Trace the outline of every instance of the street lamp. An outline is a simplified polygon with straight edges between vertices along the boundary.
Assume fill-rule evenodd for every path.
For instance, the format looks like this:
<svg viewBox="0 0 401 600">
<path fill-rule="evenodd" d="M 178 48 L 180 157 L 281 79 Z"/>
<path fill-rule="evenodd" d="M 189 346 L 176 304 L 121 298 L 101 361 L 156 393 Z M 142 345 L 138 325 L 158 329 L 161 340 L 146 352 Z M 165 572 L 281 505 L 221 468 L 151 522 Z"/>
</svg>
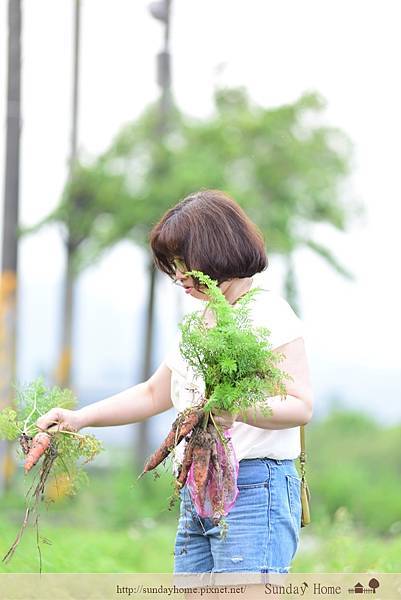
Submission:
<svg viewBox="0 0 401 600">
<path fill-rule="evenodd" d="M 154 134 L 158 144 L 163 144 L 167 129 L 170 106 L 170 65 L 169 42 L 169 32 L 171 0 L 160 0 L 149 3 L 149 9 L 150 13 L 154 18 L 162 23 L 164 30 L 164 41 L 162 49 L 157 55 L 157 83 L 160 89 L 160 97 L 158 107 L 158 115 L 156 129 Z M 148 265 L 149 273 L 150 277 L 149 282 L 149 293 L 147 302 L 146 321 L 145 347 L 142 380 L 144 381 L 148 379 L 151 373 L 152 357 L 152 346 L 154 323 L 155 292 L 157 283 L 157 273 L 152 258 Z M 149 447 L 149 425 L 147 421 L 143 421 L 138 430 L 138 438 L 136 442 L 136 450 L 138 459 L 142 464 L 146 459 Z"/>
<path fill-rule="evenodd" d="M 171 74 L 171 59 L 169 50 L 170 26 L 170 16 L 172 0 L 159 0 L 149 3 L 149 11 L 152 16 L 164 25 L 164 42 L 162 51 L 157 54 L 157 82 L 161 90 L 160 107 L 162 126 L 164 128 L 169 108 L 170 100 Z"/>
<path fill-rule="evenodd" d="M 152 16 L 156 19 L 161 21 L 165 23 L 169 20 L 169 3 L 165 0 L 156 0 L 158 1 L 151 2 L 149 6 L 149 10 Z"/>
</svg>

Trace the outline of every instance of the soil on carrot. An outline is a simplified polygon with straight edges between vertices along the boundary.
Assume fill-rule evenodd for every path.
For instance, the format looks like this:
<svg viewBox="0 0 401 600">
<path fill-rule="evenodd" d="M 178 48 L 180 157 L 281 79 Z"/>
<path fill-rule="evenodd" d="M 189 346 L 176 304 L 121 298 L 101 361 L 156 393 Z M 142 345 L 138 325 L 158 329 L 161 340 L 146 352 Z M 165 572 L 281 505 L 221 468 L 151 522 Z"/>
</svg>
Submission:
<svg viewBox="0 0 401 600">
<path fill-rule="evenodd" d="M 21 449 L 22 447 L 23 452 L 26 452 L 26 457 L 25 461 L 24 466 L 25 473 L 28 473 L 34 465 L 36 465 L 39 460 L 49 447 L 51 443 L 52 439 L 48 433 L 44 432 L 38 432 L 31 440 L 27 441 L 26 435 L 22 434 L 20 441 Z"/>
</svg>

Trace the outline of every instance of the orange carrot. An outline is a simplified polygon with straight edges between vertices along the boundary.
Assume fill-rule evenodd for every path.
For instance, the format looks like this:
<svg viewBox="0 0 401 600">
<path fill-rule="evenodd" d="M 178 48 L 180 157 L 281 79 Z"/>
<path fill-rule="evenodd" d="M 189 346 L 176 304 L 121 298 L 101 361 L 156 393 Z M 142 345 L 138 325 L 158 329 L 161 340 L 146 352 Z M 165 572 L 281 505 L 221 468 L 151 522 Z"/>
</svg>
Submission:
<svg viewBox="0 0 401 600">
<path fill-rule="evenodd" d="M 176 482 L 179 489 L 184 486 L 186 482 L 190 468 L 192 464 L 193 454 L 193 442 L 192 438 L 186 445 L 182 462 Z"/>
<path fill-rule="evenodd" d="M 194 470 L 193 471 L 196 490 L 199 496 L 200 503 L 203 505 L 205 498 L 207 481 L 209 472 L 209 465 L 211 457 L 212 437 L 210 433 L 202 429 L 197 431 L 196 439 L 194 440 L 193 459 Z"/>
<path fill-rule="evenodd" d="M 153 453 L 145 464 L 143 471 L 141 475 L 156 468 L 169 455 L 173 448 L 181 442 L 192 430 L 199 422 L 204 413 L 199 409 L 189 411 L 185 416 L 180 415 L 173 424 L 169 433 L 160 447 Z"/>
<path fill-rule="evenodd" d="M 218 456 L 217 447 L 217 441 L 213 435 L 213 438 L 211 452 L 211 463 L 215 471 L 215 475 L 212 481 L 212 485 L 210 487 L 210 495 L 213 512 L 213 523 L 216 525 L 224 514 L 223 489 L 223 475 Z"/>
<path fill-rule="evenodd" d="M 147 472 L 152 470 L 158 466 L 169 454 L 174 443 L 175 438 L 176 434 L 176 423 L 173 423 L 172 427 L 170 431 L 165 439 L 159 448 L 150 456 L 145 464 L 142 475 Z"/>
<path fill-rule="evenodd" d="M 192 410 L 186 414 L 184 418 L 180 419 L 180 423 L 179 432 L 174 441 L 176 445 L 182 441 L 199 423 L 204 414 L 201 409 L 195 409 L 197 410 Z"/>
<path fill-rule="evenodd" d="M 33 437 L 30 449 L 26 456 L 24 464 L 25 473 L 29 472 L 32 467 L 37 463 L 40 458 L 46 451 L 50 445 L 51 437 L 48 433 L 44 432 L 40 432 Z"/>
</svg>

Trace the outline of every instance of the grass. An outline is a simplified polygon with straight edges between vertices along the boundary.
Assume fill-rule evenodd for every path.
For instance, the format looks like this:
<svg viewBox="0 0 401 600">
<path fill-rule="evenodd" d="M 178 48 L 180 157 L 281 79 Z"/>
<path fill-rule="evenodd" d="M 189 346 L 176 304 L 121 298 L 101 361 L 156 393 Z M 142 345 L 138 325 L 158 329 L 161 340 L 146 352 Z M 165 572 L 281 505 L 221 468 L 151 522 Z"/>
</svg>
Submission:
<svg viewBox="0 0 401 600">
<path fill-rule="evenodd" d="M 52 573 L 68 572 L 83 573 L 126 573 L 171 572 L 173 567 L 173 548 L 175 533 L 175 524 L 161 524 L 149 517 L 135 528 L 111 530 L 77 528 L 42 524 L 41 533 L 52 542 L 51 546 L 41 543 L 43 572 Z M 319 524 L 315 526 L 311 525 L 302 530 L 300 547 L 292 566 L 292 572 L 372 572 L 395 573 L 401 572 L 401 535 L 390 538 L 384 538 L 359 531 L 350 526 L 334 524 L 323 527 Z M 39 572 L 38 554 L 34 530 L 30 528 L 26 533 L 12 560 L 6 565 L 0 566 L 0 573 Z M 8 524 L 0 527 L 0 554 L 4 554 L 15 537 L 16 531 L 15 527 Z"/>
<path fill-rule="evenodd" d="M 42 571 L 48 573 L 72 572 L 77 573 L 115 573 L 146 572 L 171 572 L 173 567 L 173 544 L 175 532 L 174 527 L 145 521 L 141 529 L 132 527 L 126 530 L 89 530 L 78 528 L 41 525 L 41 534 L 51 541 L 51 545 L 41 543 L 42 563 Z M 7 564 L 0 567 L 0 572 L 6 573 L 39 572 L 39 560 L 34 529 L 30 528 L 25 534 L 11 561 Z M 14 539 L 16 532 L 15 527 L 8 526 L 0 526 L 0 552 L 3 556 Z"/>
<path fill-rule="evenodd" d="M 43 572 L 128 572 L 171 572 L 173 565 L 173 548 L 178 506 L 168 511 L 169 497 L 171 493 L 171 476 L 168 469 L 161 470 L 159 479 L 155 480 L 150 476 L 137 481 L 136 474 L 124 456 L 114 453 L 112 463 L 118 467 L 113 469 L 91 469 L 89 485 L 82 488 L 76 496 L 60 498 L 56 501 L 47 502 L 42 505 L 39 534 L 52 543 L 40 542 Z M 23 477 L 16 477 L 12 492 L 0 499 L 0 509 L 2 516 L 0 527 L 0 555 L 4 555 L 14 540 L 21 524 L 25 508 L 25 493 L 28 483 Z M 31 525 L 27 528 L 11 561 L 6 565 L 1 563 L 0 572 L 39 572 L 39 562 L 35 528 Z"/>
<path fill-rule="evenodd" d="M 339 507 L 346 507 L 353 517 L 354 523 L 379 535 L 387 535 L 401 530 L 401 513 L 400 509 L 401 487 L 401 442 L 401 425 L 397 424 L 390 427 L 379 426 L 371 417 L 350 411 L 333 411 L 324 421 L 312 424 L 307 427 L 308 478 L 312 490 L 315 512 L 328 514 L 333 518 Z"/>
<path fill-rule="evenodd" d="M 302 529 L 300 546 L 292 567 L 292 572 L 316 573 L 331 572 L 343 572 L 347 573 L 368 572 L 401 573 L 401 537 L 399 533 L 391 535 L 378 535 L 365 528 L 356 526 L 346 507 L 342 507 L 337 512 L 333 520 L 325 518 Z"/>
<path fill-rule="evenodd" d="M 127 472 L 109 473 L 110 480 L 105 479 L 105 474 L 92 476 L 91 485 L 76 498 L 52 504 L 41 517 L 40 534 L 52 544 L 41 542 L 43 572 L 52 573 L 68 572 L 83 573 L 124 573 L 171 572 L 173 567 L 173 549 L 177 516 L 176 509 L 171 512 L 166 510 L 167 497 L 169 490 L 169 477 L 163 477 L 157 481 L 148 480 L 144 490 L 136 485 L 129 491 Z M 401 535 L 399 529 L 388 535 L 379 535 L 356 524 L 346 507 L 340 507 L 332 518 L 323 515 L 313 520 L 312 524 L 302 529 L 300 547 L 292 566 L 292 572 L 401 572 Z M 31 526 L 26 531 L 12 560 L 6 565 L 0 565 L 0 573 L 39 572 L 39 563 L 35 529 Z M 7 500 L 0 529 L 0 554 L 4 555 L 14 539 L 21 521 L 23 510 L 22 496 L 18 494 L 13 503 L 11 495 Z M 125 482 L 121 490 L 118 484 L 120 480 Z M 161 496 L 155 490 L 164 492 Z"/>
<path fill-rule="evenodd" d="M 352 413 L 334 413 L 327 420 L 308 430 L 308 476 L 312 492 L 312 524 L 302 530 L 300 547 L 292 566 L 292 572 L 368 572 L 401 573 L 401 527 L 399 470 L 401 466 L 399 448 L 401 427 L 378 428 L 372 421 Z M 125 453 L 117 453 L 107 449 L 108 466 L 90 468 L 90 484 L 81 490 L 76 497 L 59 499 L 42 512 L 40 534 L 51 541 L 52 545 L 41 543 L 44 572 L 136 573 L 149 572 L 171 572 L 173 564 L 173 550 L 178 506 L 168 511 L 168 498 L 171 493 L 171 477 L 168 467 L 155 482 L 150 475 L 138 481 Z M 0 552 L 3 556 L 15 538 L 24 514 L 24 492 L 27 484 L 22 476 L 15 479 L 13 491 L 0 499 Z M 7 566 L 0 562 L 0 573 L 38 572 L 39 565 L 35 531 L 32 527 L 26 531 L 12 561 Z"/>
</svg>

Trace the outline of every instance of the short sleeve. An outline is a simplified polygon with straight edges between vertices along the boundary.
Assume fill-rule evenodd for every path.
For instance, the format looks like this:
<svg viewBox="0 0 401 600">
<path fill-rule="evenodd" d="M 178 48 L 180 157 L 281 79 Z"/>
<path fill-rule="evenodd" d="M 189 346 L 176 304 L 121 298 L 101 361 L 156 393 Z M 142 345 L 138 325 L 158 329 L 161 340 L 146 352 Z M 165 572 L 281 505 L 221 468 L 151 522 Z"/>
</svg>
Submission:
<svg viewBox="0 0 401 600">
<path fill-rule="evenodd" d="M 255 325 L 266 327 L 270 332 L 270 339 L 273 349 L 277 348 L 298 338 L 305 336 L 304 325 L 287 301 L 279 295 L 269 290 L 263 290 L 256 294 L 252 309 L 252 314 Z"/>
</svg>

